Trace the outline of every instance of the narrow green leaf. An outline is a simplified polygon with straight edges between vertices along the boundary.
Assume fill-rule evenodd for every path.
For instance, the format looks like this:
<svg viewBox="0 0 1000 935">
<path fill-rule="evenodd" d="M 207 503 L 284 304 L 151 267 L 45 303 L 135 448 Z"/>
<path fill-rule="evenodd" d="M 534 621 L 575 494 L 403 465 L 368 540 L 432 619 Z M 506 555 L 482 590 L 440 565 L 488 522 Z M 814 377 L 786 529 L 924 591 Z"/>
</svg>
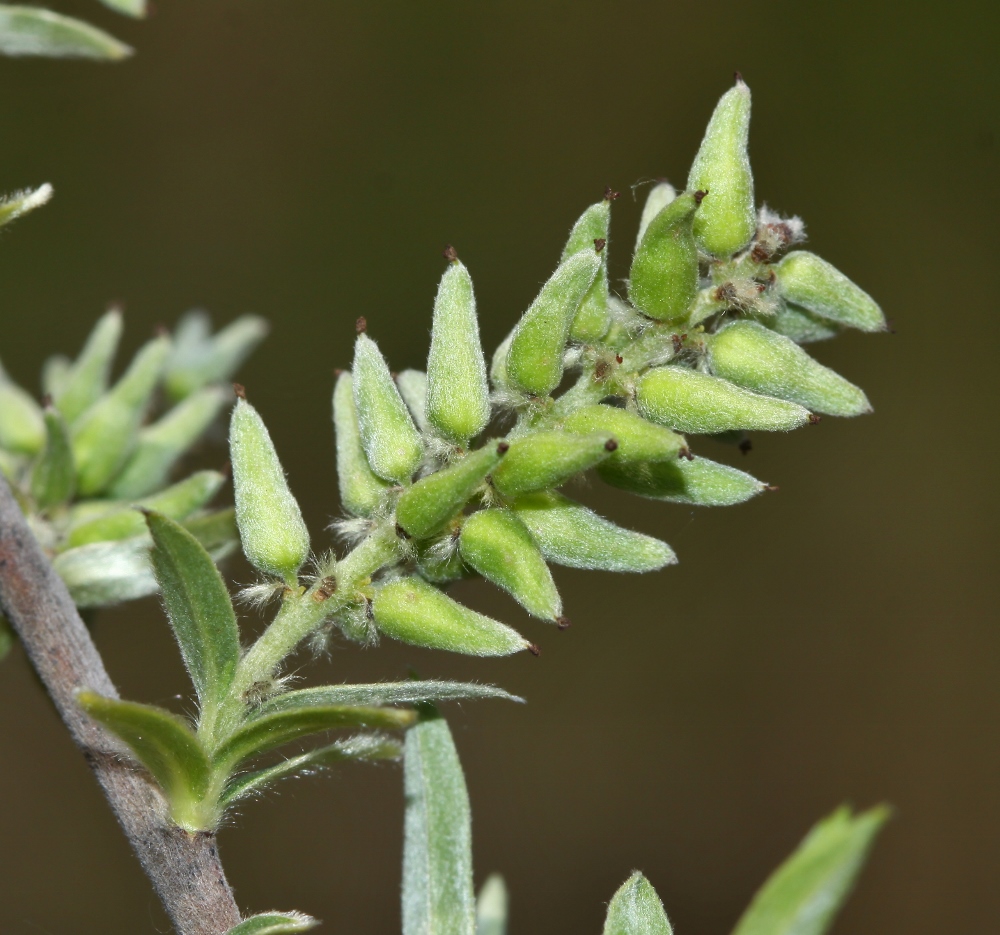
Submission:
<svg viewBox="0 0 1000 935">
<path fill-rule="evenodd" d="M 46 183 L 33 190 L 25 190 L 0 197 L 0 227 L 47 203 L 51 199 L 54 190 L 50 184 Z M 0 32 L 0 46 L 1 48 L 5 37 Z M 2 22 L 2 12 L 0 12 L 0 22 Z"/>
<path fill-rule="evenodd" d="M 107 33 L 79 20 L 36 7 L 0 4 L 0 54 L 11 56 L 35 56 L 81 58 L 112 61 L 123 59 L 131 55 L 133 50 Z"/>
<path fill-rule="evenodd" d="M 179 325 L 176 334 L 177 342 L 165 369 L 165 385 L 170 399 L 181 400 L 208 384 L 229 382 L 238 368 L 268 333 L 269 325 L 265 319 L 254 315 L 242 315 L 213 336 L 210 332 L 210 320 L 206 314 L 196 312 L 187 314 Z"/>
<path fill-rule="evenodd" d="M 75 470 L 68 428 L 60 413 L 54 407 L 50 406 L 45 409 L 46 443 L 45 448 L 32 470 L 31 483 L 32 495 L 40 508 L 44 509 L 67 503 L 73 495 L 75 488 Z"/>
<path fill-rule="evenodd" d="M 640 872 L 636 871 L 619 889 L 610 902 L 602 935 L 672 935 L 672 929 L 660 900 L 653 886 Z"/>
<path fill-rule="evenodd" d="M 79 691 L 77 701 L 88 714 L 122 740 L 158 782 L 171 805 L 172 817 L 180 826 L 192 831 L 204 830 L 212 824 L 199 812 L 211 780 L 211 771 L 205 752 L 187 722 L 162 708 L 104 697 L 89 691 Z"/>
<path fill-rule="evenodd" d="M 253 720 L 229 736 L 214 753 L 212 762 L 224 768 L 233 768 L 246 759 L 263 753 L 289 742 L 314 734 L 336 729 L 363 727 L 387 729 L 407 728 L 416 719 L 413 711 L 378 707 L 315 705 L 273 712 Z"/>
<path fill-rule="evenodd" d="M 307 915 L 298 912 L 280 913 L 275 911 L 256 915 L 244 920 L 227 931 L 226 935 L 292 935 L 312 929 L 319 925 L 319 921 Z"/>
<path fill-rule="evenodd" d="M 146 0 L 100 0 L 104 5 L 113 10 L 120 13 L 137 18 L 141 18 L 146 16 L 148 12 L 148 6 Z"/>
<path fill-rule="evenodd" d="M 846 806 L 837 810 L 814 827 L 796 850 L 767 880 L 737 924 L 734 935 L 822 935 L 832 923 L 837 912 L 848 895 L 878 833 L 889 816 L 889 810 L 883 805 L 853 816 Z"/>
<path fill-rule="evenodd" d="M 70 426 L 106 392 L 109 384 L 110 372 L 123 330 L 123 318 L 120 309 L 112 308 L 100 317 L 92 329 L 77 359 L 71 364 L 68 372 L 60 379 L 61 387 L 51 390 L 56 405 Z"/>
<path fill-rule="evenodd" d="M 317 705 L 331 706 L 344 705 L 378 706 L 495 698 L 523 702 L 521 698 L 494 686 L 474 683 L 428 680 L 410 680 L 405 682 L 331 685 L 286 692 L 270 699 L 250 715 L 253 719 L 278 711 Z"/>
<path fill-rule="evenodd" d="M 240 656 L 239 632 L 235 615 L 225 583 L 208 553 L 191 533 L 172 520 L 158 513 L 149 513 L 146 518 L 154 543 L 151 558 L 170 622 L 201 705 L 201 728 L 211 733 L 215 712 L 227 697 Z"/>
<path fill-rule="evenodd" d="M 267 787 L 282 779 L 304 774 L 308 774 L 342 762 L 359 761 L 399 760 L 403 754 L 403 744 L 398 740 L 383 734 L 359 734 L 285 760 L 271 767 L 237 776 L 228 784 L 219 803 L 223 809 L 236 802 L 257 794 Z"/>
<path fill-rule="evenodd" d="M 506 935 L 508 926 L 508 892 L 503 877 L 498 874 L 491 874 L 480 889 L 476 903 L 476 935 Z"/>
<path fill-rule="evenodd" d="M 407 733 L 404 760 L 404 783 L 406 804 L 402 895 L 403 935 L 472 935 L 475 931 L 475 904 L 473 892 L 470 807 L 461 765 L 446 721 L 432 710 Z"/>
</svg>

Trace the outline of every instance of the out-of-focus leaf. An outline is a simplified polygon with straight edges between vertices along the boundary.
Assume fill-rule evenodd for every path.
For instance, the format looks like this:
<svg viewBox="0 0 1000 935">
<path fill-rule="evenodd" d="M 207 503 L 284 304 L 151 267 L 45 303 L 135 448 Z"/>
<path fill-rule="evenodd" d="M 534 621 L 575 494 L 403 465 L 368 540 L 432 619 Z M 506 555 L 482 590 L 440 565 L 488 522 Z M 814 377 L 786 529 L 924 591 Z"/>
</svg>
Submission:
<svg viewBox="0 0 1000 935">
<path fill-rule="evenodd" d="M 0 227 L 7 224 L 36 208 L 46 204 L 51 198 L 53 194 L 53 189 L 51 185 L 46 183 L 33 190 L 26 190 L 0 197 Z M 3 51 L 3 45 L 5 38 L 2 30 L 3 14 L 4 7 L 0 4 L 0 51 Z"/>
<path fill-rule="evenodd" d="M 146 0 L 99 0 L 107 7 L 120 13 L 137 18 L 141 18 L 146 16 L 148 12 L 148 6 Z"/>
<path fill-rule="evenodd" d="M 630 877 L 616 892 L 609 905 L 604 928 L 603 935 L 672 935 L 672 929 L 660 900 L 653 886 L 640 872 L 636 871 Z"/>
<path fill-rule="evenodd" d="M 226 935 L 291 935 L 309 930 L 319 925 L 318 920 L 298 912 L 283 913 L 269 912 L 250 917 L 227 931 Z"/>
<path fill-rule="evenodd" d="M 112 61 L 123 59 L 133 54 L 133 49 L 107 33 L 85 22 L 37 7 L 2 4 L 0 8 L 0 54 L 11 56 L 35 56 L 77 58 Z"/>
<path fill-rule="evenodd" d="M 506 935 L 508 923 L 508 892 L 503 877 L 498 874 L 492 874 L 484 883 L 479 893 L 476 903 L 476 935 Z"/>
</svg>

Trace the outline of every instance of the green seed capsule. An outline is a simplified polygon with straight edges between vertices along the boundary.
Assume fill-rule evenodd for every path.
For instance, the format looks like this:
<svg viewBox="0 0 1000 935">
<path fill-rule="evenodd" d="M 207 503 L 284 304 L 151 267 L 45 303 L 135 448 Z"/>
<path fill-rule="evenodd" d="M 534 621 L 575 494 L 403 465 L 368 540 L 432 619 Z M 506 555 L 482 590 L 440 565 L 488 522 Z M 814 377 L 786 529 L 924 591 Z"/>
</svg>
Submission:
<svg viewBox="0 0 1000 935">
<path fill-rule="evenodd" d="M 651 499 L 700 506 L 729 506 L 744 502 L 766 489 L 766 485 L 746 473 L 726 465 L 697 457 L 692 460 L 683 459 L 651 463 L 618 464 L 606 463 L 597 468 L 599 475 L 608 485 Z"/>
<path fill-rule="evenodd" d="M 228 388 L 210 386 L 194 392 L 156 422 L 140 430 L 136 447 L 122 471 L 109 488 L 110 497 L 129 500 L 144 496 L 166 484 L 172 468 L 198 440 L 213 422 L 232 394 Z"/>
<path fill-rule="evenodd" d="M 72 363 L 66 355 L 57 354 L 51 356 L 44 361 L 42 369 L 42 381 L 43 392 L 54 399 L 58 398 L 65 390 L 72 372 Z"/>
<path fill-rule="evenodd" d="M 119 309 L 111 309 L 97 321 L 76 361 L 72 365 L 60 391 L 52 394 L 57 406 L 70 426 L 105 393 L 109 384 L 110 371 L 119 343 L 123 327 L 122 315 Z"/>
<path fill-rule="evenodd" d="M 515 387 L 533 396 L 545 397 L 560 384 L 563 372 L 563 354 L 573 320 L 595 279 L 603 261 L 601 256 L 592 246 L 572 256 L 560 265 L 516 326 L 506 358 L 506 378 Z"/>
<path fill-rule="evenodd" d="M 32 496 L 40 508 L 45 509 L 67 503 L 72 497 L 75 490 L 76 476 L 68 428 L 60 413 L 50 405 L 44 412 L 46 439 L 45 448 L 32 470 L 31 481 Z"/>
<path fill-rule="evenodd" d="M 210 383 L 229 381 L 236 371 L 268 333 L 269 325 L 263 318 L 253 315 L 242 315 L 211 337 L 208 316 L 196 313 L 187 317 L 178 330 L 178 340 L 166 369 L 165 385 L 169 396 L 175 400 L 180 400 Z"/>
<path fill-rule="evenodd" d="M 734 430 L 789 431 L 802 425 L 809 420 L 809 412 L 800 405 L 752 392 L 729 381 L 683 368 L 667 366 L 650 370 L 639 380 L 636 397 L 640 413 L 651 421 L 686 433 L 713 434 Z"/>
<path fill-rule="evenodd" d="M 578 503 L 554 492 L 541 492 L 518 498 L 513 504 L 514 511 L 530 532 L 546 560 L 570 567 L 618 572 L 643 572 L 655 570 L 677 562 L 676 556 L 669 545 L 649 536 L 619 527 Z"/>
<path fill-rule="evenodd" d="M 411 536 L 418 539 L 427 538 L 442 530 L 448 523 L 468 502 L 508 449 L 507 443 L 490 442 L 482 448 L 469 454 L 446 468 L 422 478 L 402 493 L 397 503 L 396 522 Z"/>
<path fill-rule="evenodd" d="M 444 585 L 468 576 L 472 573 L 466 568 L 459 552 L 457 536 L 460 527 L 455 526 L 454 535 L 450 531 L 439 539 L 416 544 L 416 565 L 418 573 L 429 582 L 439 585 Z"/>
<path fill-rule="evenodd" d="M 546 562 L 527 529 L 510 511 L 489 509 L 472 514 L 464 523 L 459 541 L 462 558 L 471 567 L 489 581 L 506 590 L 531 614 L 544 620 L 559 621 L 562 611 L 561 601 Z"/>
<path fill-rule="evenodd" d="M 652 424 L 635 413 L 612 406 L 598 404 L 581 407 L 562 423 L 563 430 L 575 434 L 607 433 L 613 436 L 619 447 L 610 455 L 610 460 L 623 462 L 638 461 L 653 461 L 676 458 L 685 445 L 684 437 L 662 426 Z"/>
<path fill-rule="evenodd" d="M 95 542 L 118 540 L 144 534 L 146 530 L 146 523 L 140 509 L 154 511 L 174 520 L 184 520 L 206 505 L 218 492 L 227 480 L 224 475 L 215 471 L 200 471 L 153 496 L 143 499 L 135 504 L 113 510 L 101 516 L 74 526 L 69 533 L 67 545 L 73 547 Z"/>
<path fill-rule="evenodd" d="M 835 337 L 843 330 L 841 326 L 817 316 L 803 308 L 783 301 L 773 320 L 768 323 L 769 327 L 799 344 L 813 343 Z"/>
<path fill-rule="evenodd" d="M 754 203 L 754 185 L 747 149 L 751 103 L 750 89 L 738 76 L 735 86 L 723 95 L 715 109 L 689 174 L 688 189 L 706 191 L 708 195 L 694 222 L 695 235 L 700 245 L 708 252 L 718 257 L 729 257 L 746 247 L 751 241 L 756 231 L 757 221 Z"/>
<path fill-rule="evenodd" d="M 793 341 L 755 322 L 739 321 L 727 326 L 709 339 L 709 358 L 713 373 L 751 389 L 797 403 L 819 413 L 840 416 L 854 416 L 870 412 L 871 407 L 863 391 L 830 369 L 818 363 Z"/>
<path fill-rule="evenodd" d="M 513 440 L 503 462 L 493 473 L 492 477 L 495 488 L 504 496 L 515 496 L 561 485 L 575 475 L 587 470 L 606 458 L 617 448 L 617 442 L 610 433 L 598 432 L 583 435 L 561 431 L 535 432 Z"/>
<path fill-rule="evenodd" d="M 637 235 L 635 246 L 637 250 L 650 223 L 662 210 L 676 198 L 676 190 L 669 182 L 663 181 L 653 186 L 650 190 L 643 208 Z"/>
<path fill-rule="evenodd" d="M 400 641 L 428 648 L 445 650 L 476 656 L 504 656 L 529 648 L 528 642 L 511 628 L 461 605 L 430 584 L 417 577 L 408 577 L 395 580 L 380 588 L 372 605 L 376 626 L 385 634 Z"/>
<path fill-rule="evenodd" d="M 497 347 L 491 359 L 490 372 L 490 380 L 493 386 L 498 389 L 504 389 L 508 386 L 507 369 L 507 356 L 516 330 L 516 326 Z"/>
<path fill-rule="evenodd" d="M 693 233 L 693 222 L 702 197 L 700 192 L 681 194 L 660 211 L 649 224 L 633 258 L 629 283 L 629 298 L 635 306 L 647 315 L 661 321 L 678 321 L 686 316 L 696 296 L 698 287 L 698 254 Z"/>
<path fill-rule="evenodd" d="M 490 403 L 485 361 L 481 344 L 472 281 L 467 269 L 456 257 L 442 277 L 435 301 L 430 349 L 428 358 L 426 407 L 428 421 L 445 437 L 463 447 L 484 429 L 490 417 Z"/>
<path fill-rule="evenodd" d="M 243 398 L 239 398 L 233 412 L 230 428 L 230 446 L 237 522 L 245 555 L 252 565 L 264 572 L 282 578 L 293 588 L 297 583 L 297 573 L 309 554 L 309 535 L 296 500 L 292 494 L 268 431 L 257 411 Z"/>
<path fill-rule="evenodd" d="M 77 469 L 78 491 L 82 496 L 95 496 L 103 491 L 123 467 L 136 445 L 140 425 L 160 376 L 170 345 L 169 338 L 161 337 L 148 342 L 136 355 L 125 374 L 107 393 L 85 412 L 73 426 L 73 451 Z"/>
<path fill-rule="evenodd" d="M 377 346 L 366 334 L 359 334 L 356 343 L 353 374 L 354 399 L 363 447 L 372 470 L 382 478 L 400 484 L 407 484 L 423 458 L 423 443 Z"/>
<path fill-rule="evenodd" d="M 336 458 L 339 489 L 342 506 L 352 515 L 366 517 L 375 514 L 384 503 L 390 485 L 372 471 L 362 446 L 360 432 L 355 408 L 351 373 L 346 371 L 339 374 L 333 396 L 333 417 L 336 440 Z"/>
<path fill-rule="evenodd" d="M 41 408 L 29 394 L 10 379 L 0 364 L 0 447 L 10 452 L 32 455 L 36 454 L 45 446 L 46 432 L 44 416 Z"/>
<path fill-rule="evenodd" d="M 24 456 L 16 455 L 0 447 L 0 475 L 13 483 L 17 481 L 22 471 L 24 464 Z"/>
<path fill-rule="evenodd" d="M 828 262 L 807 251 L 795 251 L 784 257 L 776 268 L 778 290 L 784 298 L 823 318 L 868 332 L 882 331 L 886 329 L 885 318 L 878 304 L 867 294 Z"/>
<path fill-rule="evenodd" d="M 396 377 L 397 388 L 417 428 L 422 432 L 429 432 L 431 428 L 427 418 L 426 406 L 427 386 L 427 375 L 423 372 L 413 369 L 408 369 L 399 373 Z"/>
<path fill-rule="evenodd" d="M 606 198 L 600 202 L 589 207 L 575 223 L 561 257 L 562 263 L 578 252 L 596 247 L 596 242 L 602 242 L 600 253 L 601 263 L 593 283 L 585 295 L 571 325 L 570 336 L 572 340 L 583 343 L 591 343 L 599 340 L 607 331 L 611 321 L 610 311 L 608 303 L 607 250 L 610 220 L 610 200 Z"/>
</svg>

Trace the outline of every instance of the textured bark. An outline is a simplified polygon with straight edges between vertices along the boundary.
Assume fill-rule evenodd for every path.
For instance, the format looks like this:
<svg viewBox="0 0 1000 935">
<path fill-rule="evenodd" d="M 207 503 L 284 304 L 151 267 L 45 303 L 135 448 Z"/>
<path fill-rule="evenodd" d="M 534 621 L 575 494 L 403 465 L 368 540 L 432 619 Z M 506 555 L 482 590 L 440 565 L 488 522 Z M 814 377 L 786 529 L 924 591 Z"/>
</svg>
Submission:
<svg viewBox="0 0 1000 935">
<path fill-rule="evenodd" d="M 87 717 L 75 702 L 75 692 L 85 687 L 108 697 L 119 696 L 65 586 L 37 544 L 6 482 L 0 477 L 0 606 L 17 632 L 29 658 L 53 700 L 65 724 L 90 765 L 132 847 L 180 935 L 220 935 L 239 922 L 239 913 L 217 853 L 214 833 L 188 834 L 171 823 L 163 797 L 144 773 L 124 759 L 118 742 Z"/>
</svg>

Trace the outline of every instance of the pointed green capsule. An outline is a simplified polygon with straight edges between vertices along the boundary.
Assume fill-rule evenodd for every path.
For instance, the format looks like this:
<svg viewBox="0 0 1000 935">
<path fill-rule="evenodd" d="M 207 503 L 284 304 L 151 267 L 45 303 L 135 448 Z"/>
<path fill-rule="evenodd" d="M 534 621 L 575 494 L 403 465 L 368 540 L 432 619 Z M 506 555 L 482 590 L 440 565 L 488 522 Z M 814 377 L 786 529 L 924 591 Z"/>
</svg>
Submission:
<svg viewBox="0 0 1000 935">
<path fill-rule="evenodd" d="M 542 619 L 559 622 L 562 612 L 561 601 L 545 560 L 524 524 L 510 510 L 486 509 L 475 513 L 464 522 L 460 538 L 461 555 L 466 563 L 486 579 L 507 591 L 531 614 Z"/>
<path fill-rule="evenodd" d="M 679 367 L 668 366 L 650 370 L 639 380 L 636 397 L 640 413 L 651 421 L 685 433 L 713 434 L 734 430 L 790 431 L 806 423 L 811 415 L 805 408 L 792 402 L 758 394 L 727 380 Z"/>
<path fill-rule="evenodd" d="M 254 315 L 242 315 L 211 337 L 208 315 L 198 312 L 187 315 L 177 328 L 177 341 L 166 368 L 165 385 L 169 397 L 174 400 L 181 400 L 210 383 L 229 381 L 236 371 L 268 333 L 269 325 L 265 319 Z"/>
<path fill-rule="evenodd" d="M 152 340 L 141 348 L 120 380 L 73 424 L 73 452 L 77 470 L 78 492 L 85 497 L 95 496 L 105 490 L 127 461 L 137 443 L 139 428 L 153 393 L 162 373 L 163 366 L 170 349 L 170 340 L 164 336 Z"/>
<path fill-rule="evenodd" d="M 396 506 L 396 522 L 411 536 L 418 539 L 427 538 L 442 530 L 455 515 L 462 509 L 505 454 L 510 446 L 505 442 L 490 442 L 482 448 L 469 454 L 448 467 L 422 478 L 401 494 Z"/>
<path fill-rule="evenodd" d="M 661 321 L 678 321 L 686 316 L 696 296 L 698 287 L 698 254 L 693 232 L 693 223 L 704 193 L 700 191 L 693 191 L 679 196 L 662 209 L 649 224 L 634 256 L 629 279 L 629 298 L 634 305 L 648 316 Z"/>
<path fill-rule="evenodd" d="M 820 317 L 798 306 L 786 302 L 782 302 L 773 320 L 768 322 L 769 327 L 799 344 L 813 343 L 835 337 L 842 332 L 843 327 Z"/>
<path fill-rule="evenodd" d="M 602 935 L 673 935 L 673 931 L 658 895 L 652 885 L 640 872 L 636 871 L 616 892 L 609 905 Z"/>
<path fill-rule="evenodd" d="M 396 384 L 400 394 L 417 428 L 422 432 L 429 432 L 431 427 L 428 421 L 426 407 L 427 385 L 427 375 L 423 372 L 413 369 L 408 369 L 399 373 L 396 377 Z"/>
<path fill-rule="evenodd" d="M 333 417 L 336 440 L 336 459 L 338 480 L 341 503 L 345 510 L 353 515 L 365 517 L 373 515 L 383 504 L 390 485 L 372 471 L 362 445 L 359 425 L 355 409 L 352 376 L 350 372 L 345 371 L 338 376 L 333 397 Z"/>
<path fill-rule="evenodd" d="M 506 379 L 511 385 L 533 396 L 545 397 L 561 383 L 563 371 L 563 356 L 571 325 L 603 262 L 601 256 L 592 245 L 564 261 L 553 274 L 515 328 L 506 359 Z"/>
<path fill-rule="evenodd" d="M 485 361 L 481 344 L 472 281 L 467 269 L 450 250 L 449 255 L 454 257 L 441 280 L 435 301 L 427 373 L 426 411 L 428 420 L 441 435 L 463 447 L 484 429 L 490 417 L 490 403 Z"/>
<path fill-rule="evenodd" d="M 886 327 L 885 317 L 877 302 L 828 262 L 807 251 L 794 251 L 783 258 L 776 268 L 778 291 L 786 300 L 828 320 L 869 332 L 885 331 Z"/>
<path fill-rule="evenodd" d="M 582 435 L 562 431 L 534 432 L 514 440 L 501 465 L 493 472 L 492 479 L 495 487 L 503 496 L 514 496 L 561 485 L 575 475 L 587 470 L 608 457 L 617 447 L 617 441 L 608 432 L 598 432 Z"/>
<path fill-rule="evenodd" d="M 60 413 L 52 406 L 48 406 L 43 414 L 46 431 L 46 442 L 44 450 L 32 470 L 31 481 L 31 495 L 42 510 L 67 503 L 72 497 L 75 490 L 76 476 L 68 428 Z"/>
<path fill-rule="evenodd" d="M 78 357 L 62 380 L 62 386 L 58 392 L 52 392 L 56 405 L 70 426 L 105 393 L 109 384 L 110 371 L 121 338 L 123 323 L 121 310 L 111 309 L 97 321 Z"/>
<path fill-rule="evenodd" d="M 658 570 L 678 560 L 669 545 L 652 537 L 620 527 L 581 505 L 557 493 L 547 491 L 519 497 L 512 505 L 514 512 L 531 534 L 546 560 L 570 567 L 617 572 L 644 572 Z"/>
<path fill-rule="evenodd" d="M 55 399 L 62 394 L 72 373 L 72 363 L 68 357 L 60 354 L 49 356 L 43 363 L 41 380 L 44 393 Z"/>
<path fill-rule="evenodd" d="M 160 488 L 166 483 L 173 468 L 211 425 L 232 395 L 230 389 L 211 385 L 194 392 L 153 424 L 140 430 L 136 447 L 122 471 L 109 488 L 109 495 L 115 499 L 134 500 Z"/>
<path fill-rule="evenodd" d="M 633 412 L 607 405 L 595 404 L 580 408 L 562 423 L 563 430 L 575 434 L 607 433 L 614 437 L 618 448 L 610 455 L 611 460 L 622 462 L 664 460 L 676 457 L 686 446 L 684 437 L 660 425 L 655 425 Z"/>
<path fill-rule="evenodd" d="M 362 444 L 372 470 L 382 478 L 400 484 L 407 484 L 423 458 L 423 444 L 419 433 L 399 393 L 386 364 L 375 342 L 362 333 L 357 336 L 353 372 L 353 391 Z"/>
<path fill-rule="evenodd" d="M 641 216 L 635 246 L 637 250 L 650 223 L 662 210 L 676 198 L 676 190 L 669 182 L 661 181 L 652 187 L 649 192 Z"/>
<path fill-rule="evenodd" d="M 233 411 L 230 428 L 230 447 L 237 521 L 244 553 L 251 564 L 263 572 L 282 578 L 291 586 L 297 586 L 297 573 L 309 554 L 309 535 L 298 505 L 288 486 L 286 478 L 268 431 L 256 409 L 241 396 Z"/>
<path fill-rule="evenodd" d="M 500 389 L 508 387 L 507 364 L 507 356 L 516 330 L 516 326 L 498 346 L 495 350 L 491 359 L 490 372 L 490 380 L 494 388 Z"/>
<path fill-rule="evenodd" d="M 755 322 L 737 320 L 709 338 L 709 360 L 713 373 L 742 386 L 805 406 L 815 412 L 837 416 L 855 416 L 871 412 L 871 407 L 863 391 L 830 369 L 818 363 L 793 341 Z"/>
<path fill-rule="evenodd" d="M 397 640 L 419 646 L 478 656 L 504 656 L 529 648 L 528 642 L 510 627 L 463 606 L 420 578 L 411 576 L 394 580 L 380 588 L 376 594 L 372 608 L 376 625 L 380 631 Z"/>
<path fill-rule="evenodd" d="M 751 241 L 756 231 L 757 221 L 754 200 L 754 185 L 747 148 L 751 103 L 750 89 L 738 75 L 735 86 L 722 96 L 715 109 L 689 174 L 688 189 L 706 191 L 708 195 L 694 222 L 695 237 L 700 245 L 709 253 L 719 257 L 729 257 L 745 248 Z"/>
<path fill-rule="evenodd" d="M 587 208 L 572 228 L 561 258 L 562 263 L 580 251 L 596 248 L 598 242 L 602 245 L 599 251 L 601 263 L 594 281 L 584 297 L 571 325 L 570 339 L 582 343 L 592 343 L 602 338 L 610 326 L 611 318 L 608 302 L 607 249 L 610 220 L 610 199 L 616 196 L 609 190 L 605 199 Z"/>
<path fill-rule="evenodd" d="M 46 427 L 42 409 L 29 394 L 10 379 L 0 364 L 0 447 L 10 452 L 32 455 L 36 454 L 45 446 L 46 436 Z"/>
<path fill-rule="evenodd" d="M 682 459 L 671 461 L 625 464 L 605 463 L 598 468 L 598 474 L 609 485 L 650 499 L 700 506 L 728 506 L 741 503 L 766 490 L 766 485 L 745 472 L 704 458 L 696 457 L 692 460 Z"/>
<path fill-rule="evenodd" d="M 68 547 L 74 547 L 95 542 L 119 540 L 142 534 L 146 531 L 146 522 L 140 510 L 153 511 L 174 520 L 185 520 L 212 500 L 225 483 L 226 477 L 218 471 L 200 471 L 154 495 L 129 506 L 120 508 L 73 527 L 68 535 Z"/>
</svg>

